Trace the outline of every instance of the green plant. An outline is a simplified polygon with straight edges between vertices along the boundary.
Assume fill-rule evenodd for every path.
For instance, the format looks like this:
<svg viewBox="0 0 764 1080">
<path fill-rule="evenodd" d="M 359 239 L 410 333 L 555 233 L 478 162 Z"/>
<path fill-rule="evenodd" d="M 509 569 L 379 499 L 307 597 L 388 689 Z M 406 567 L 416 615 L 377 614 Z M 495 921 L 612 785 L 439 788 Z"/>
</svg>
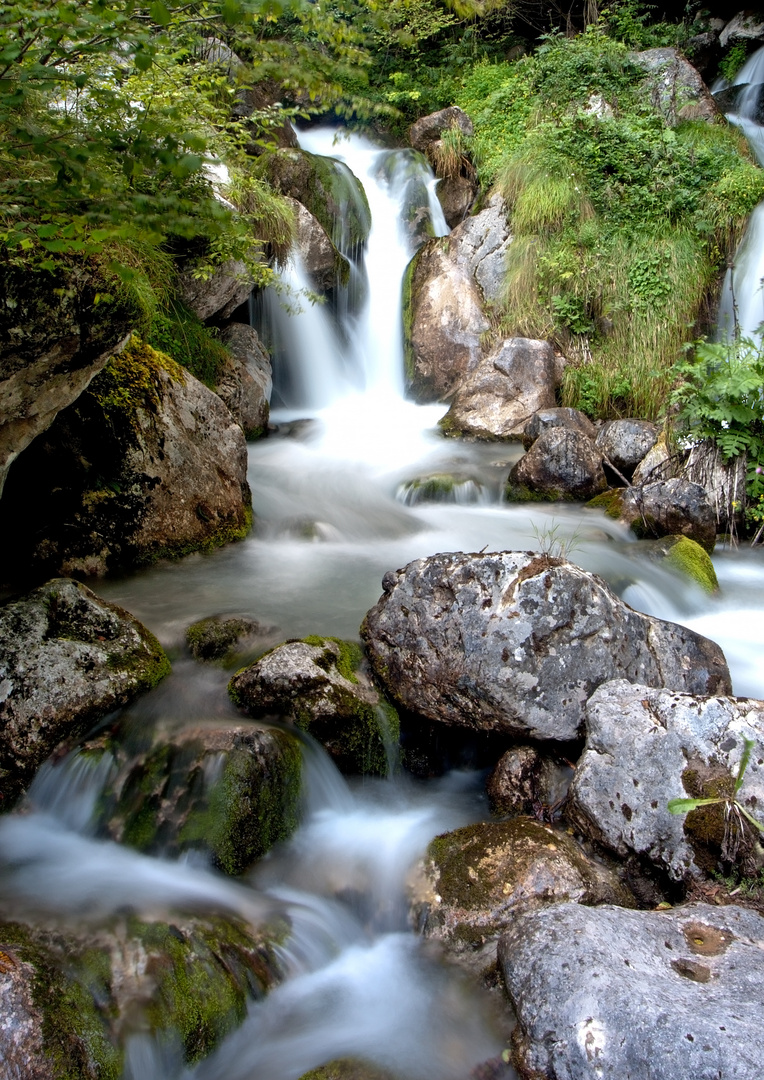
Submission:
<svg viewBox="0 0 764 1080">
<path fill-rule="evenodd" d="M 714 796 L 710 798 L 677 798 L 668 801 L 667 808 L 674 815 L 685 814 L 704 806 L 720 805 L 723 807 L 725 828 L 722 849 L 722 857 L 729 862 L 735 860 L 744 828 L 743 818 L 747 821 L 758 831 L 764 833 L 764 825 L 751 815 L 738 800 L 737 796 L 742 786 L 745 772 L 748 766 L 754 744 L 753 740 L 743 738 L 744 748 L 737 774 L 731 794 Z"/>
<path fill-rule="evenodd" d="M 745 41 L 736 41 L 729 49 L 718 65 L 720 75 L 730 84 L 746 61 L 747 55 L 747 49 Z"/>
<path fill-rule="evenodd" d="M 530 530 L 536 541 L 539 552 L 552 558 L 569 559 L 571 554 L 580 547 L 581 537 L 577 528 L 570 536 L 563 534 L 562 527 L 553 517 L 551 523 L 542 527 L 534 524 Z"/>
</svg>

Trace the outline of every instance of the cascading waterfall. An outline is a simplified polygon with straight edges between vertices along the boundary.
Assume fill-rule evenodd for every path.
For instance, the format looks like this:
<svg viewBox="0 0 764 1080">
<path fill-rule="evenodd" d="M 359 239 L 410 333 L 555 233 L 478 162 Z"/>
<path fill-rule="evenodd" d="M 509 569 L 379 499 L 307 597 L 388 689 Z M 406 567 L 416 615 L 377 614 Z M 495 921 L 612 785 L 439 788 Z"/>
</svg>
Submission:
<svg viewBox="0 0 764 1080">
<path fill-rule="evenodd" d="M 715 561 L 723 592 L 712 599 L 640 556 L 640 543 L 603 515 L 570 507 L 511 507 L 502 502 L 502 484 L 520 449 L 508 444 L 466 444 L 442 438 L 434 427 L 445 406 L 418 407 L 402 398 L 400 280 L 411 253 L 410 235 L 394 226 L 402 203 L 417 198 L 428 213 L 435 182 L 411 153 L 382 151 L 355 137 L 334 144 L 334 132 L 310 131 L 302 140 L 310 151 L 340 156 L 366 186 L 373 219 L 364 265 L 356 250 L 354 274 L 369 279 L 366 304 L 328 309 L 304 303 L 301 315 L 283 315 L 279 360 L 291 365 L 278 434 L 250 447 L 250 480 L 258 523 L 251 537 L 238 545 L 100 584 L 99 592 L 132 611 L 179 654 L 185 626 L 209 614 L 246 611 L 275 626 L 273 642 L 315 633 L 355 639 L 363 614 L 378 598 L 384 572 L 436 551 L 529 549 L 563 538 L 577 563 L 604 576 L 635 607 L 691 625 L 724 645 L 738 693 L 764 697 L 764 563 L 761 552 L 721 553 Z M 110 765 L 75 756 L 39 774 L 24 812 L 0 819 L 0 900 L 4 912 L 38 913 L 46 919 L 102 919 L 127 902 L 140 913 L 180 909 L 228 911 L 255 922 L 274 910 L 286 912 L 293 929 L 282 956 L 290 977 L 263 1001 L 253 1004 L 243 1025 L 197 1068 L 185 1071 L 173 1049 L 136 1034 L 128 1046 L 127 1080 L 290 1080 L 335 1057 L 359 1056 L 414 1080 L 465 1080 L 473 1066 L 501 1050 L 479 999 L 433 959 L 408 930 L 404 884 L 407 871 L 435 834 L 486 816 L 479 775 L 458 772 L 424 785 L 400 779 L 349 787 L 318 747 L 306 749 L 304 818 L 294 838 L 239 881 L 224 879 L 202 865 L 145 857 L 93 836 L 92 821 Z M 166 682 L 130 708 L 140 725 L 243 720 L 226 701 L 226 672 L 180 659 Z M 481 498 L 434 502 L 408 498 L 413 481 L 446 474 Z"/>
</svg>

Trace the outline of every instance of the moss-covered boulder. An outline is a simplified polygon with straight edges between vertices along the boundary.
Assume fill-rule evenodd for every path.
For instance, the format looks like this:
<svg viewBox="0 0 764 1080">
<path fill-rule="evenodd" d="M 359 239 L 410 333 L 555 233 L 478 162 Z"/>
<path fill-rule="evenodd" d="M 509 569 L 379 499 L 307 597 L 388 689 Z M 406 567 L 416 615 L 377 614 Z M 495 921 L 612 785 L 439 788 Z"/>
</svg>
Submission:
<svg viewBox="0 0 764 1080">
<path fill-rule="evenodd" d="M 301 778 L 301 751 L 298 739 L 286 731 L 252 724 L 246 725 L 197 727 L 154 738 L 146 747 L 129 751 L 122 745 L 113 749 L 118 768 L 101 799 L 102 828 L 115 840 L 147 853 L 176 856 L 193 849 L 209 854 L 215 866 L 229 875 L 239 875 L 278 842 L 287 839 L 297 826 Z M 107 739 L 87 747 L 90 752 L 107 752 Z"/>
<path fill-rule="evenodd" d="M 518 818 L 513 821 L 477 823 L 434 838 L 428 849 L 416 888 L 418 892 L 417 920 L 425 935 L 442 941 L 451 953 L 477 971 L 495 961 L 497 940 L 518 913 L 543 904 L 570 900 L 587 904 L 610 903 L 633 905 L 633 899 L 611 868 L 587 855 L 571 836 L 529 819 Z"/>
<path fill-rule="evenodd" d="M 688 536 L 711 554 L 715 545 L 717 521 L 716 515 L 703 486 L 678 478 L 670 478 L 627 488 L 604 492 L 590 501 L 589 506 L 604 510 L 607 515 L 625 524 L 640 538 L 658 538 L 672 536 Z"/>
<path fill-rule="evenodd" d="M 398 716 L 394 708 L 386 702 L 372 683 L 363 663 L 363 655 L 358 644 L 331 638 L 312 637 L 301 641 L 288 642 L 272 650 L 254 664 L 238 673 L 228 685 L 233 700 L 255 716 L 278 716 L 305 730 L 323 744 L 341 770 L 348 773 L 386 775 L 388 771 L 388 748 L 397 744 L 399 732 Z"/>
<path fill-rule="evenodd" d="M 711 593 L 718 591 L 719 585 L 713 563 L 707 551 L 687 536 L 669 536 L 658 540 L 645 541 L 640 545 L 639 554 L 663 565 L 681 574 L 693 582 L 706 592 Z"/>
<path fill-rule="evenodd" d="M 102 716 L 158 683 L 170 671 L 170 663 L 153 635 L 126 611 L 99 598 L 81 584 L 67 579 L 56 579 L 0 609 L 0 809 L 9 809 L 43 762 L 62 741 L 82 736 Z"/>
<path fill-rule="evenodd" d="M 214 615 L 198 621 L 187 628 L 185 636 L 187 645 L 193 657 L 202 662 L 221 663 L 225 665 L 235 662 L 236 657 L 256 649 L 259 644 L 261 652 L 267 643 L 272 643 L 277 628 L 261 624 L 255 619 L 246 615 Z"/>
<path fill-rule="evenodd" d="M 454 503 L 464 505 L 479 502 L 483 497 L 484 489 L 480 479 L 448 473 L 433 473 L 401 483 L 396 494 L 398 500 L 409 506 L 414 506 L 424 503 Z"/>
<path fill-rule="evenodd" d="M 245 536 L 251 524 L 251 497 L 246 477 L 247 451 L 243 432 L 220 399 L 175 362 L 138 340 L 111 360 L 74 405 L 59 414 L 54 423 L 13 466 L 6 487 L 6 502 L 17 527 L 5 532 L 0 544 L 5 560 L 38 575 L 56 573 L 90 575 L 215 546 Z"/>
<path fill-rule="evenodd" d="M 187 1062 L 194 1063 L 208 1054 L 222 1038 L 243 1021 L 249 1000 L 262 996 L 282 975 L 275 948 L 287 929 L 279 924 L 258 931 L 232 919 L 193 917 L 167 922 L 142 922 L 132 917 L 111 927 L 87 932 L 40 930 L 21 923 L 0 923 L 0 1000 L 3 1004 L 0 1028 L 0 1062 L 3 1076 L 47 1080 L 119 1080 L 123 1070 L 124 1040 L 133 1030 L 137 1016 L 150 1032 L 180 1042 Z"/>
<path fill-rule="evenodd" d="M 394 1075 L 360 1059 L 350 1058 L 342 1058 L 328 1063 L 303 1075 L 299 1080 L 395 1080 Z"/>
</svg>

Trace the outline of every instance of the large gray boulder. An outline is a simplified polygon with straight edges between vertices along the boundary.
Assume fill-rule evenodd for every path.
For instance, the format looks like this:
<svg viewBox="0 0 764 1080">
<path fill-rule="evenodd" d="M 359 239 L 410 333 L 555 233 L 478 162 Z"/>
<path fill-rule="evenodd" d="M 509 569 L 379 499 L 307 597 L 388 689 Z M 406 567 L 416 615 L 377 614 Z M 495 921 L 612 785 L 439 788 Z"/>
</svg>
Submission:
<svg viewBox="0 0 764 1080">
<path fill-rule="evenodd" d="M 721 31 L 719 37 L 720 44 L 724 49 L 732 42 L 744 40 L 759 40 L 764 39 L 764 18 L 759 10 L 754 8 L 740 11 L 728 22 Z"/>
<path fill-rule="evenodd" d="M 278 716 L 306 731 L 323 744 L 340 769 L 348 773 L 386 775 L 388 771 L 388 748 L 398 742 L 398 717 L 394 709 L 384 701 L 363 670 L 361 651 L 357 644 L 336 639 L 315 637 L 286 643 L 271 650 L 255 663 L 239 672 L 229 683 L 229 691 L 234 701 L 255 716 Z"/>
<path fill-rule="evenodd" d="M 153 635 L 126 611 L 95 596 L 83 585 L 68 579 L 56 579 L 0 609 L 0 809 L 8 810 L 44 761 L 62 741 L 82 736 L 100 717 L 154 685 L 169 672 L 170 663 Z"/>
<path fill-rule="evenodd" d="M 531 553 L 504 552 L 481 555 L 458 553 L 441 554 L 409 563 L 404 569 L 384 575 L 382 598 L 367 614 L 361 630 L 373 668 L 391 697 L 406 709 L 440 723 L 539 739 L 571 740 L 581 732 L 587 700 L 601 683 L 617 678 L 700 694 L 729 693 L 731 688 L 726 662 L 718 645 L 685 628 L 638 613 L 627 606 L 600 579 L 563 560 Z"/>
<path fill-rule="evenodd" d="M 553 501 L 567 501 L 588 500 L 605 491 L 607 487 L 602 455 L 588 435 L 578 430 L 558 426 L 548 428 L 540 434 L 527 452 L 512 468 L 507 481 L 506 496 L 511 501 L 524 501 L 538 499 Z"/>
<path fill-rule="evenodd" d="M 602 454 L 619 470 L 630 476 L 638 464 L 642 461 L 657 442 L 661 430 L 656 425 L 648 421 L 636 419 L 621 419 L 605 423 L 597 434 L 596 445 Z"/>
<path fill-rule="evenodd" d="M 721 114 L 709 90 L 698 71 L 674 48 L 654 48 L 631 55 L 634 62 L 646 72 L 644 88 L 653 107 L 662 114 L 667 123 L 672 127 L 685 120 L 702 120 L 713 122 L 721 118 Z"/>
<path fill-rule="evenodd" d="M 545 907 L 518 916 L 499 942 L 499 962 L 518 1022 L 513 1038 L 516 1060 L 524 1076 L 568 1080 L 744 1080 L 758 1076 L 764 1056 L 764 1008 L 760 990 L 764 974 L 764 918 L 748 909 L 695 904 L 663 912 L 644 912 L 606 906 L 591 908 L 569 903 Z"/>
<path fill-rule="evenodd" d="M 409 139 L 413 148 L 426 154 L 433 143 L 438 141 L 447 130 L 457 127 L 466 138 L 473 134 L 473 125 L 468 115 L 458 106 L 451 106 L 421 118 L 416 121 L 409 129 Z"/>
<path fill-rule="evenodd" d="M 479 286 L 486 304 L 493 305 L 500 300 L 504 283 L 506 253 L 512 239 L 508 221 L 506 202 L 499 193 L 494 193 L 483 210 L 465 220 L 452 231 L 449 238 L 449 249 L 457 260 L 468 267 Z"/>
<path fill-rule="evenodd" d="M 600 497 L 593 505 L 601 505 L 609 515 L 628 525 L 639 538 L 656 538 L 675 535 L 687 536 L 711 553 L 715 547 L 717 518 L 704 487 L 678 477 L 662 480 L 651 481 L 642 485 L 614 491 Z"/>
<path fill-rule="evenodd" d="M 703 697 L 634 685 L 621 679 L 601 686 L 586 705 L 586 745 L 571 786 L 567 813 L 582 831 L 622 857 L 636 856 L 653 864 L 675 881 L 719 868 L 722 862 L 744 864 L 751 855 L 753 829 L 733 820 L 727 855 L 735 855 L 725 860 L 722 855 L 725 827 L 724 806 L 707 806 L 686 815 L 670 815 L 666 805 L 672 798 L 731 796 L 746 738 L 754 741 L 753 753 L 737 798 L 755 817 L 764 803 L 764 702 L 724 696 Z"/>
<path fill-rule="evenodd" d="M 270 359 L 254 328 L 243 323 L 232 323 L 220 334 L 220 340 L 230 352 L 231 357 L 217 383 L 215 391 L 241 426 L 247 438 L 255 438 L 265 433 L 268 424 L 272 389 L 272 371 Z"/>
<path fill-rule="evenodd" d="M 174 362 L 142 343 L 135 343 L 108 364 L 78 401 L 63 412 L 17 463 L 6 487 L 6 497 L 18 516 L 19 528 L 4 538 L 6 548 L 19 566 L 31 566 L 36 573 L 101 574 L 121 567 L 207 548 L 245 536 L 251 524 L 250 493 L 246 478 L 247 450 L 243 431 L 219 397 Z M 35 488 L 35 501 L 29 501 L 28 488 Z"/>
<path fill-rule="evenodd" d="M 527 450 L 543 432 L 552 428 L 560 427 L 579 432 L 593 441 L 597 438 L 597 429 L 585 414 L 579 410 L 568 407 L 554 407 L 540 410 L 533 415 L 526 425 L 523 435 L 523 444 Z"/>
<path fill-rule="evenodd" d="M 213 271 L 212 275 L 203 278 L 195 277 L 190 270 L 183 271 L 178 278 L 179 293 L 183 302 L 200 320 L 205 321 L 215 316 L 225 318 L 231 315 L 249 297 L 253 287 L 251 278 L 244 263 L 240 260 L 228 259 Z"/>
<path fill-rule="evenodd" d="M 440 425 L 448 435 L 458 434 L 481 439 L 521 439 L 530 417 L 539 410 L 552 407 L 555 403 L 555 388 L 559 381 L 559 369 L 552 346 L 548 342 L 522 338 L 508 338 L 503 341 L 464 378 L 456 392 L 451 407 Z"/>
</svg>

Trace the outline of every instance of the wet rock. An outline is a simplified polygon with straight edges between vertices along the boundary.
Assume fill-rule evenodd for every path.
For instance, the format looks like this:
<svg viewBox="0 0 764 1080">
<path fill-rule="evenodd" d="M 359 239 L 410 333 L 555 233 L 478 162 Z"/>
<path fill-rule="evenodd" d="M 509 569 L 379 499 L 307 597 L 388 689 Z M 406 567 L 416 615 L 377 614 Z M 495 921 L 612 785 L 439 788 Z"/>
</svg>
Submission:
<svg viewBox="0 0 764 1080">
<path fill-rule="evenodd" d="M 748 9 L 739 12 L 727 23 L 721 31 L 719 37 L 720 44 L 724 49 L 732 42 L 742 40 L 764 40 L 764 18 L 759 11 Z"/>
<path fill-rule="evenodd" d="M 629 684 L 621 679 L 601 686 L 586 704 L 586 747 L 576 769 L 566 813 L 583 832 L 622 856 L 636 855 L 652 863 L 676 881 L 719 867 L 726 828 L 723 804 L 696 809 L 687 815 L 671 815 L 666 806 L 672 798 L 732 796 L 746 737 L 755 741 L 753 753 L 737 798 L 753 814 L 760 817 L 764 798 L 764 703 L 745 698 L 696 696 Z M 735 859 L 744 864 L 751 853 L 753 837 L 742 821 L 732 823 L 730 842 L 739 841 Z"/>
<path fill-rule="evenodd" d="M 594 441 L 597 435 L 597 430 L 594 425 L 584 413 L 576 409 L 565 407 L 552 407 L 535 412 L 526 425 L 523 435 L 523 444 L 527 450 L 539 436 L 545 431 L 558 427 L 579 432 Z"/>
<path fill-rule="evenodd" d="M 349 270 L 349 263 L 339 252 L 316 217 L 305 206 L 293 199 L 287 199 L 294 208 L 296 223 L 296 235 L 295 244 L 301 262 L 311 282 L 312 287 L 319 293 L 324 293 L 330 290 L 340 281 L 347 281 Z"/>
<path fill-rule="evenodd" d="M 461 505 L 467 505 L 481 501 L 483 494 L 483 485 L 478 479 L 446 473 L 435 473 L 408 481 L 401 485 L 396 494 L 398 500 L 409 506 L 415 506 L 425 503 L 455 503 Z"/>
<path fill-rule="evenodd" d="M 506 552 L 482 555 L 450 553 L 413 561 L 404 569 L 384 575 L 382 598 L 366 615 L 361 631 L 373 669 L 392 699 L 411 712 L 442 723 L 518 737 L 564 741 L 575 739 L 583 725 L 585 703 L 599 684 L 618 677 L 698 694 L 729 693 L 730 681 L 724 656 L 716 644 L 685 628 L 637 613 L 620 601 L 600 579 L 563 560 L 528 553 Z"/>
<path fill-rule="evenodd" d="M 463 110 L 456 106 L 451 106 L 417 120 L 409 129 L 409 140 L 414 149 L 426 153 L 432 143 L 440 139 L 445 132 L 454 127 L 458 128 L 465 137 L 470 137 L 473 133 L 473 124 L 469 117 Z"/>
<path fill-rule="evenodd" d="M 436 191 L 439 200 L 448 226 L 452 229 L 464 221 L 475 199 L 478 189 L 478 183 L 474 176 L 474 169 L 470 175 L 449 175 L 439 181 Z"/>
<path fill-rule="evenodd" d="M 487 779 L 486 790 L 493 813 L 501 815 L 518 814 L 533 814 L 545 820 L 551 820 L 566 796 L 572 775 L 572 768 L 565 763 L 543 754 L 537 747 L 522 745 L 512 748 L 504 753 Z"/>
<path fill-rule="evenodd" d="M 644 87 L 654 108 L 663 115 L 667 123 L 672 127 L 685 120 L 703 120 L 714 122 L 720 118 L 721 114 L 711 94 L 699 73 L 677 50 L 670 48 L 655 48 L 632 54 L 633 61 L 647 72 Z"/>
<path fill-rule="evenodd" d="M 126 611 L 95 596 L 87 587 L 67 579 L 56 579 L 0 609 L 0 809 L 9 809 L 42 763 L 62 741 L 80 736 L 111 710 L 157 684 L 169 671 L 170 664 L 154 636 Z"/>
<path fill-rule="evenodd" d="M 530 417 L 537 411 L 554 405 L 558 371 L 553 349 L 548 342 L 522 338 L 508 338 L 503 341 L 468 374 L 457 390 L 451 408 L 439 424 L 445 432 L 483 439 L 520 439 Z"/>
<path fill-rule="evenodd" d="M 524 456 L 511 470 L 508 478 L 506 493 L 510 501 L 544 500 L 549 501 L 570 501 L 590 499 L 607 488 L 602 456 L 589 436 L 577 430 L 561 427 L 552 427 L 541 433 Z"/>
<path fill-rule="evenodd" d="M 178 275 L 179 293 L 183 302 L 200 320 L 205 321 L 214 316 L 225 318 L 229 316 L 249 297 L 253 286 L 244 263 L 238 260 L 229 259 L 216 268 L 209 278 L 195 278 L 190 271 L 184 271 Z"/>
<path fill-rule="evenodd" d="M 644 540 L 639 548 L 639 556 L 661 564 L 680 573 L 693 582 L 706 592 L 711 593 L 718 591 L 719 586 L 713 563 L 708 553 L 690 538 L 682 536 L 671 536 L 656 540 Z"/>
<path fill-rule="evenodd" d="M 629 476 L 657 442 L 660 430 L 656 425 L 648 421 L 633 419 L 623 419 L 608 422 L 597 432 L 596 445 L 602 454 L 619 470 Z"/>
<path fill-rule="evenodd" d="M 75 404 L 64 412 L 16 465 L 8 481 L 6 494 L 19 526 L 3 538 L 4 554 L 20 567 L 29 567 L 37 574 L 102 574 L 118 568 L 208 548 L 245 536 L 251 524 L 250 493 L 246 478 L 247 455 L 244 434 L 220 398 L 174 362 L 144 344 L 136 343 L 112 360 Z"/>
<path fill-rule="evenodd" d="M 434 238 L 435 231 L 430 204 L 430 197 L 426 180 L 427 176 L 423 155 L 417 151 L 397 149 L 380 153 L 376 166 L 377 175 L 386 181 L 388 186 L 400 193 L 400 222 L 410 238 L 410 252 L 412 256 L 426 241 Z"/>
<path fill-rule="evenodd" d="M 287 929 L 282 924 L 258 931 L 231 919 L 175 917 L 173 923 L 127 919 L 114 928 L 83 933 L 36 929 L 18 922 L 0 922 L 0 1001 L 3 1005 L 3 1021 L 0 1025 L 0 1059 L 3 1077 L 48 1080 L 64 1077 L 116 1077 L 122 1074 L 125 1041 L 134 1031 L 135 1015 L 140 1013 L 143 1028 L 160 1037 L 179 1041 L 187 1062 L 194 1063 L 208 1054 L 217 1043 L 244 1019 L 249 1001 L 260 997 L 284 975 L 275 948 Z"/>
<path fill-rule="evenodd" d="M 591 505 L 604 509 L 607 514 L 627 525 L 640 538 L 658 538 L 671 535 L 682 535 L 694 540 L 710 553 L 714 548 L 716 537 L 716 516 L 705 491 L 701 486 L 679 478 L 673 478 L 609 492 L 594 500 Z"/>
<path fill-rule="evenodd" d="M 275 627 L 262 625 L 256 620 L 246 615 L 215 615 L 201 620 L 188 627 L 185 636 L 188 648 L 194 658 L 204 662 L 229 661 L 232 657 L 254 647 L 258 641 L 266 640 L 276 632 Z"/>
<path fill-rule="evenodd" d="M 764 1049 L 764 1012 L 758 991 L 764 972 L 764 918 L 742 908 L 695 904 L 665 912 L 638 912 L 615 907 L 588 908 L 575 904 L 560 904 L 519 915 L 499 943 L 499 961 L 519 1024 L 512 1038 L 522 1075 L 585 1080 L 644 1080 L 697 1080 L 717 1076 L 742 1080 L 758 1075 Z"/>
<path fill-rule="evenodd" d="M 469 267 L 470 272 L 479 285 L 485 302 L 492 306 L 499 301 L 505 277 L 505 266 L 506 252 L 512 239 L 509 227 L 506 203 L 501 195 L 495 194 L 490 197 L 486 207 L 478 213 L 464 221 L 453 230 L 449 238 L 450 249 L 459 262 Z"/>
<path fill-rule="evenodd" d="M 482 297 L 478 286 L 468 269 L 452 257 L 448 240 L 431 240 L 422 246 L 406 270 L 403 287 L 404 344 L 406 386 L 409 396 L 419 403 L 443 400 L 451 396 L 465 376 L 476 368 L 482 356 L 481 334 L 490 327 L 482 308 Z"/>
<path fill-rule="evenodd" d="M 442 941 L 448 950 L 477 971 L 495 961 L 497 940 L 518 914 L 536 906 L 569 900 L 579 903 L 634 903 L 611 869 L 587 856 L 571 836 L 524 818 L 507 822 L 473 824 L 438 837 L 430 843 L 417 888 L 425 899 L 418 904 L 417 916 L 424 935 Z"/>
<path fill-rule="evenodd" d="M 101 799 L 101 815 L 109 838 L 143 852 L 176 857 L 193 850 L 208 855 L 217 868 L 234 877 L 242 873 L 275 844 L 288 838 L 297 826 L 301 771 L 301 747 L 296 737 L 288 732 L 258 724 L 198 726 L 155 736 L 147 747 L 133 751 L 108 739 L 86 746 L 87 754 L 114 753 L 116 767 Z"/>
<path fill-rule="evenodd" d="M 123 299 L 111 283 L 83 268 L 31 274 L 3 265 L 0 269 L 0 292 L 4 299 L 0 312 L 0 495 L 11 464 L 53 421 L 58 414 L 74 402 L 112 355 L 123 346 L 138 314 L 133 304 Z M 108 302 L 103 297 L 113 293 L 118 294 Z M 99 293 L 102 302 L 94 302 Z"/>
<path fill-rule="evenodd" d="M 230 351 L 232 359 L 219 379 L 215 391 L 243 429 L 246 438 L 251 439 L 258 437 L 267 431 L 272 389 L 272 372 L 270 359 L 254 328 L 243 323 L 232 323 L 220 334 L 220 341 Z"/>
<path fill-rule="evenodd" d="M 299 1080 L 395 1080 L 394 1075 L 360 1059 L 350 1058 L 345 1058 L 332 1061 L 303 1075 Z"/>
<path fill-rule="evenodd" d="M 330 638 L 315 637 L 278 646 L 255 663 L 236 675 L 228 686 L 233 700 L 255 716 L 279 715 L 306 731 L 323 744 L 341 770 L 351 773 L 387 775 L 388 769 L 387 746 L 398 742 L 398 718 L 394 709 L 384 701 L 363 670 L 361 649 L 354 643 Z"/>
</svg>

